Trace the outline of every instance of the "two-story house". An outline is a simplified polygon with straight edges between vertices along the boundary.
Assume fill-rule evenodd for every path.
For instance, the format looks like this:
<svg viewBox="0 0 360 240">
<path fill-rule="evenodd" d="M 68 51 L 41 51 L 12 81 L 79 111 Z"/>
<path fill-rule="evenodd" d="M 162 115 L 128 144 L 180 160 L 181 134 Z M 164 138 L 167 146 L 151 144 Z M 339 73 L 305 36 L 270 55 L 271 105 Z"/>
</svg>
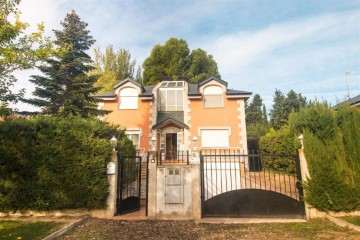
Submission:
<svg viewBox="0 0 360 240">
<path fill-rule="evenodd" d="M 197 148 L 204 149 L 232 149 L 247 150 L 247 143 L 245 113 L 245 101 L 251 96 L 252 92 L 228 89 L 228 82 L 212 77 L 195 84 L 187 82 L 184 78 L 179 77 L 178 81 L 170 81 L 166 79 L 155 85 L 144 86 L 128 78 L 114 86 L 114 92 L 96 95 L 100 102 L 100 107 L 105 110 L 111 110 L 111 113 L 103 117 L 104 121 L 118 124 L 126 129 L 126 133 L 133 142 L 136 148 L 145 152 L 156 150 L 160 152 L 163 160 L 177 159 L 192 147 L 192 140 L 197 139 Z"/>
</svg>

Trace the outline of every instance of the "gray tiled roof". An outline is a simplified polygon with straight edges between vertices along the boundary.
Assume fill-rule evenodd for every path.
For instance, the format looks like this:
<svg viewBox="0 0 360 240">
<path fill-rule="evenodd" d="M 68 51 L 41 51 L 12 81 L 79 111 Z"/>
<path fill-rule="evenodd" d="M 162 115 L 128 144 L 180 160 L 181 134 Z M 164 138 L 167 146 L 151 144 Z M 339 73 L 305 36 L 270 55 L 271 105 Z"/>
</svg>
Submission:
<svg viewBox="0 0 360 240">
<path fill-rule="evenodd" d="M 226 86 L 229 84 L 227 82 L 222 80 L 215 77 L 211 77 L 206 79 L 205 79 L 199 82 L 198 85 L 199 87 L 213 80 L 218 82 Z"/>
<path fill-rule="evenodd" d="M 153 88 L 157 85 L 150 85 L 146 86 L 143 86 L 143 91 L 140 95 L 140 97 L 151 97 L 153 96 L 152 92 Z"/>
<path fill-rule="evenodd" d="M 115 89 L 120 86 L 128 82 L 130 82 L 137 86 L 141 88 L 143 88 L 143 86 L 139 83 L 130 78 L 127 78 L 125 79 L 114 86 L 114 90 Z"/>
<path fill-rule="evenodd" d="M 94 95 L 93 97 L 101 98 L 112 97 L 116 97 L 116 94 L 113 92 L 105 92 L 107 93 L 102 93 Z"/>
<path fill-rule="evenodd" d="M 198 90 L 198 84 L 190 83 L 188 83 L 188 95 L 191 96 L 201 96 L 201 95 Z"/>
<path fill-rule="evenodd" d="M 154 129 L 162 125 L 163 123 L 167 123 L 167 122 L 175 124 L 181 126 L 179 127 L 188 128 L 186 129 L 190 128 L 184 123 L 184 112 L 182 111 L 169 111 L 165 112 L 159 111 L 157 114 L 157 119 L 156 123 L 153 127 L 153 129 Z"/>
<path fill-rule="evenodd" d="M 253 93 L 251 92 L 244 91 L 238 90 L 228 89 L 226 93 L 226 95 L 250 95 Z"/>
<path fill-rule="evenodd" d="M 358 95 L 354 97 L 349 99 L 349 100 L 346 101 L 349 103 L 351 104 L 349 105 L 353 105 L 359 103 L 360 103 L 360 95 Z"/>
</svg>

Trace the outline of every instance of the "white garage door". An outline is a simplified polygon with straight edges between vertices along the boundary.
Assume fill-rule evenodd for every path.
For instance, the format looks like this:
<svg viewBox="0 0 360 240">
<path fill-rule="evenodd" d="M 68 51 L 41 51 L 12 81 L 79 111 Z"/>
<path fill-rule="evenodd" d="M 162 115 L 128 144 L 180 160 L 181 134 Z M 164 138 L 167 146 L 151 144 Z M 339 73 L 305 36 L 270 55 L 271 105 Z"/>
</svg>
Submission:
<svg viewBox="0 0 360 240">
<path fill-rule="evenodd" d="M 228 148 L 229 146 L 229 134 L 227 129 L 213 129 L 209 130 L 201 130 L 201 142 L 202 148 Z"/>
</svg>

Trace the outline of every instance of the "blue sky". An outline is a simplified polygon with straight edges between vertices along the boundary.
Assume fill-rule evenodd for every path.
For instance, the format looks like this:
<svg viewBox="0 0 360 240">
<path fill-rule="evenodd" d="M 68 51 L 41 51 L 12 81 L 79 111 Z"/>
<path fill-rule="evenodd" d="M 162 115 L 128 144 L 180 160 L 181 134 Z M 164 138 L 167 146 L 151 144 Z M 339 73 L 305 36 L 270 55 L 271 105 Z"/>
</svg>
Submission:
<svg viewBox="0 0 360 240">
<path fill-rule="evenodd" d="M 147 57 L 155 44 L 163 44 L 171 37 L 184 38 L 188 43 L 190 49 L 201 48 L 213 55 L 218 64 L 222 79 L 229 83 L 229 88 L 249 91 L 260 94 L 269 110 L 271 106 L 274 92 L 276 88 L 285 93 L 292 89 L 301 93 L 309 99 L 326 100 L 333 104 L 346 98 L 347 90 L 345 72 L 349 71 L 348 82 L 350 98 L 360 94 L 360 0 L 283 0 L 193 1 L 132 1 L 58 0 L 21 0 L 22 21 L 29 22 L 33 28 L 40 22 L 44 22 L 47 36 L 52 36 L 52 29 L 61 29 L 60 21 L 74 8 L 84 22 L 88 22 L 91 34 L 96 40 L 95 45 L 103 49 L 111 43 L 116 49 L 127 48 L 139 65 Z M 35 87 L 29 83 L 27 75 L 36 73 L 32 71 L 18 73 L 19 79 L 16 89 L 26 88 L 28 97 Z M 17 104 L 19 110 L 32 108 L 24 104 Z"/>
</svg>

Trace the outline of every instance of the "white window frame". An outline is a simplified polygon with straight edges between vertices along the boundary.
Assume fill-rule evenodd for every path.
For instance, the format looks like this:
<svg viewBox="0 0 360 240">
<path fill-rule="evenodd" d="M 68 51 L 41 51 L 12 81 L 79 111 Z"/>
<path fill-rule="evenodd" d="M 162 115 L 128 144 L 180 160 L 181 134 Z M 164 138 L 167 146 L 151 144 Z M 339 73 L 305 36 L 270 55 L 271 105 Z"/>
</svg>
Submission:
<svg viewBox="0 0 360 240">
<path fill-rule="evenodd" d="M 223 90 L 220 86 L 214 85 L 208 85 L 210 86 L 206 86 L 203 91 L 204 99 L 204 108 L 220 108 L 224 107 L 224 97 Z M 206 102 L 207 102 L 206 98 L 208 97 L 220 97 L 221 99 L 221 103 L 220 101 L 219 105 L 213 106 L 208 106 Z"/>
<path fill-rule="evenodd" d="M 230 142 L 231 130 L 229 127 L 217 128 L 212 128 L 208 127 L 210 128 L 199 128 L 199 135 L 201 138 L 201 148 L 206 149 L 226 149 L 230 148 Z M 208 140 L 211 140 L 207 138 L 206 137 L 207 141 L 204 141 L 205 137 L 203 136 L 203 132 L 205 131 L 227 131 L 227 136 L 226 140 L 222 139 L 217 139 L 221 142 L 226 144 L 215 146 L 217 145 L 208 145 L 208 144 L 204 146 L 204 143 L 208 143 Z"/>
<path fill-rule="evenodd" d="M 184 89 L 182 88 L 159 88 L 158 97 L 159 95 L 158 104 L 159 108 L 157 109 L 160 111 L 183 111 L 184 109 Z M 169 105 L 168 102 L 169 96 L 173 97 L 174 95 L 175 99 L 175 104 L 173 105 Z M 166 96 L 165 97 L 165 105 L 162 105 L 161 102 L 162 98 L 161 100 L 162 95 Z M 179 101 L 178 97 L 179 91 L 181 91 L 181 99 L 179 103 L 178 99 Z M 171 91 L 175 91 L 175 94 L 172 94 Z M 160 92 L 163 92 L 164 94 L 160 94 Z"/>
<path fill-rule="evenodd" d="M 132 141 L 134 146 L 135 146 L 136 149 L 140 149 L 140 141 L 141 143 L 140 139 L 142 135 L 141 132 L 141 130 L 126 130 L 125 133 L 128 138 Z M 132 135 L 138 135 L 138 142 L 136 143 L 133 142 L 133 138 L 130 137 L 128 137 Z"/>
<path fill-rule="evenodd" d="M 129 110 L 134 109 L 138 109 L 138 92 L 135 88 L 131 87 L 126 87 L 119 90 L 119 109 L 127 109 Z"/>
</svg>

